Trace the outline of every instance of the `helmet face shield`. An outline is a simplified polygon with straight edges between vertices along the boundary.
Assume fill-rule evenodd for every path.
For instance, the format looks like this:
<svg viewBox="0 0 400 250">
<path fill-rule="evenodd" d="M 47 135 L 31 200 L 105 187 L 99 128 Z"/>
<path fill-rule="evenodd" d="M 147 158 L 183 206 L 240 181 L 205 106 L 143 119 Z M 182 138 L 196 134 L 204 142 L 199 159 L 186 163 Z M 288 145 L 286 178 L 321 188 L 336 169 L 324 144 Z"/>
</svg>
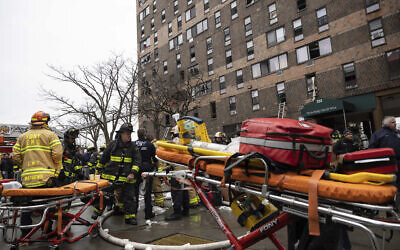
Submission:
<svg viewBox="0 0 400 250">
<path fill-rule="evenodd" d="M 42 111 L 38 111 L 34 113 L 31 118 L 31 124 L 34 125 L 39 125 L 48 124 L 48 123 L 50 120 L 50 116 L 49 114 Z"/>
</svg>

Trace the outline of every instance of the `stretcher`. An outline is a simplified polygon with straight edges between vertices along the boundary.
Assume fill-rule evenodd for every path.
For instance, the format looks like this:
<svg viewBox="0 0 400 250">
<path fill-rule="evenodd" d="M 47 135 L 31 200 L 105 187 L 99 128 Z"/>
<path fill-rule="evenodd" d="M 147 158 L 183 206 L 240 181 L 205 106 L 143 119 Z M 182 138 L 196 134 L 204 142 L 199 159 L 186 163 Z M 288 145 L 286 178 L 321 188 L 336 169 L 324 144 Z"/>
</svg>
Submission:
<svg viewBox="0 0 400 250">
<path fill-rule="evenodd" d="M 377 177 L 378 182 L 374 182 L 369 178 L 365 181 L 361 177 L 359 183 L 351 183 L 343 177 L 343 181 L 335 181 L 329 178 L 330 173 L 323 170 L 313 170 L 279 173 L 273 173 L 273 164 L 264 157 L 251 153 L 230 159 L 232 154 L 214 151 L 210 152 L 205 149 L 189 149 L 184 145 L 174 145 L 168 142 L 156 142 L 160 146 L 157 150 L 157 158 L 170 165 L 184 167 L 188 170 L 157 173 L 144 173 L 144 175 L 165 176 L 188 180 L 199 195 L 208 209 L 235 249 L 243 249 L 252 245 L 264 238 L 269 238 L 278 249 L 285 249 L 273 233 L 291 223 L 296 216 L 308 219 L 311 234 L 317 225 L 316 235 L 319 235 L 319 225 L 327 223 L 337 223 L 359 229 L 366 233 L 371 243 L 371 249 L 384 249 L 384 241 L 380 245 L 372 228 L 381 229 L 384 234 L 392 230 L 400 231 L 400 219 L 397 212 L 398 206 L 397 188 L 389 183 L 395 180 L 394 176 L 380 175 L 365 175 L 368 177 Z M 279 214 L 241 239 L 236 238 L 216 209 L 207 198 L 201 188 L 203 182 L 213 185 L 221 186 L 240 193 L 246 193 L 263 197 L 272 202 L 279 208 Z M 323 179 L 318 179 L 312 184 L 315 173 L 321 174 Z M 315 194 L 309 191 L 315 189 Z"/>
<path fill-rule="evenodd" d="M 58 249 L 60 244 L 64 242 L 71 243 L 89 235 L 93 237 L 98 235 L 99 222 L 96 221 L 92 222 L 86 220 L 81 217 L 83 213 L 95 200 L 99 200 L 100 205 L 100 209 L 103 209 L 103 197 L 102 188 L 108 186 L 108 180 L 86 180 L 72 183 L 61 187 L 53 188 L 21 189 L 10 189 L 2 190 L 1 195 L 6 198 L 7 202 L 0 205 L 0 227 L 3 231 L 3 235 L 4 241 L 8 244 L 10 249 L 19 249 L 20 246 L 39 242 L 48 242 L 50 249 Z M 31 225 L 21 225 L 19 218 L 22 213 L 32 213 L 40 216 Z M 78 225 L 88 227 L 87 231 L 77 236 L 72 236 L 70 230 L 72 225 Z M 77 212 L 70 211 L 71 203 L 79 199 L 84 203 Z M 20 234 L 21 229 L 28 233 L 24 235 Z M 57 226 L 52 230 L 53 220 Z"/>
</svg>

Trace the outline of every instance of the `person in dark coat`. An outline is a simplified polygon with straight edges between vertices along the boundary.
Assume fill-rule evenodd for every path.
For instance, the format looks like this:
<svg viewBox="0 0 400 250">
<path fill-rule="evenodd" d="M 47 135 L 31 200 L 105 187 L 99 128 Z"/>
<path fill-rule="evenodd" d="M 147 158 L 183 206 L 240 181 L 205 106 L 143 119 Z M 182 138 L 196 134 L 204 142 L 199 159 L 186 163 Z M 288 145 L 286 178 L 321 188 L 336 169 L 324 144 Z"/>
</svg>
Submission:
<svg viewBox="0 0 400 250">
<path fill-rule="evenodd" d="M 333 152 L 337 155 L 348 153 L 360 150 L 358 145 L 353 139 L 353 134 L 351 130 L 346 129 L 343 133 L 343 138 L 342 138 L 335 144 L 333 148 Z"/>
</svg>

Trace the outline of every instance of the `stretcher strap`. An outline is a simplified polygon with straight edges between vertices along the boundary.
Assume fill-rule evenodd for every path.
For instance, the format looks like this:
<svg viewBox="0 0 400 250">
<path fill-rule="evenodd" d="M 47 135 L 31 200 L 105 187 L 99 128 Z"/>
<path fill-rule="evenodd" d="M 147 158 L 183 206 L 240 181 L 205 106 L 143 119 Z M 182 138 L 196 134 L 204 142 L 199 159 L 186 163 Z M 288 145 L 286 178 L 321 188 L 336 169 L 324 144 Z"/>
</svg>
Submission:
<svg viewBox="0 0 400 250">
<path fill-rule="evenodd" d="M 101 211 L 103 211 L 103 201 L 104 195 L 102 191 L 100 191 L 99 194 L 100 194 L 99 209 Z"/>
<path fill-rule="evenodd" d="M 308 199 L 309 199 L 308 213 L 309 227 L 309 231 L 310 235 L 319 236 L 320 234 L 319 222 L 318 213 L 318 183 L 325 171 L 323 170 L 315 170 L 312 175 L 309 181 Z"/>
</svg>

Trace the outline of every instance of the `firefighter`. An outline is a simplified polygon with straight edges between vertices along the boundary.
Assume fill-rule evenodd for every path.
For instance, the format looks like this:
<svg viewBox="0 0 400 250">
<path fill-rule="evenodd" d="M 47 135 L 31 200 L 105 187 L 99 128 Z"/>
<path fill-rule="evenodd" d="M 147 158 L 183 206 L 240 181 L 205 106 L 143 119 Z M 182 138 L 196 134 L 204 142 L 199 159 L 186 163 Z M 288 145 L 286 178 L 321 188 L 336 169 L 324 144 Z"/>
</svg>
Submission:
<svg viewBox="0 0 400 250">
<path fill-rule="evenodd" d="M 218 144 L 223 144 L 225 145 L 226 143 L 223 139 L 223 133 L 221 132 L 217 132 L 214 137 L 214 142 Z"/>
<path fill-rule="evenodd" d="M 96 166 L 99 161 L 100 157 L 99 153 L 97 151 L 96 147 L 92 146 L 90 146 L 87 148 L 88 154 L 89 152 L 89 157 L 90 159 L 87 165 L 88 165 L 89 174 L 94 174 Z"/>
<path fill-rule="evenodd" d="M 141 158 L 136 146 L 131 140 L 131 134 L 133 131 L 133 126 L 128 123 L 124 123 L 117 132 L 116 139 L 111 142 L 106 148 L 97 166 L 97 170 L 101 173 L 101 179 L 107 179 L 114 184 L 109 188 L 112 190 L 105 190 L 105 192 L 115 192 L 117 203 L 114 209 L 114 213 L 118 214 L 124 211 L 126 224 L 137 225 L 136 215 L 137 209 L 137 200 L 135 196 L 136 190 L 136 183 L 139 176 L 139 163 L 141 162 Z M 101 214 L 97 204 L 92 218 L 95 219 Z"/>
<path fill-rule="evenodd" d="M 63 185 L 71 183 L 77 180 L 83 179 L 82 164 L 82 160 L 83 158 L 78 149 L 75 142 L 76 139 L 79 135 L 79 130 L 75 128 L 70 128 L 64 133 L 63 154 L 62 164 L 62 168 L 59 179 Z"/>
<path fill-rule="evenodd" d="M 137 131 L 138 139 L 135 143 L 140 153 L 141 157 L 140 172 L 153 172 L 158 161 L 155 156 L 155 151 L 156 151 L 154 146 L 151 142 L 146 139 L 145 131 L 142 127 Z M 152 219 L 155 215 L 152 210 L 152 202 L 151 198 L 152 188 L 152 184 L 153 178 L 148 177 L 145 184 L 146 184 L 144 197 L 145 205 L 145 219 Z M 139 197 L 139 180 L 137 184 L 136 196 L 137 201 Z"/>
<path fill-rule="evenodd" d="M 161 177 L 154 177 L 153 180 L 152 190 L 154 194 L 154 203 L 155 205 L 160 207 L 164 207 L 164 199 L 163 190 L 161 184 L 162 184 L 161 179 Z M 158 172 L 162 172 L 166 168 L 166 164 L 164 162 L 158 161 L 158 164 L 156 165 L 157 169 Z M 153 144 L 154 145 L 156 141 L 156 139 L 155 139 L 151 141 Z M 154 146 L 157 148 L 157 145 Z"/>
<path fill-rule="evenodd" d="M 57 185 L 57 178 L 62 166 L 62 145 L 57 135 L 48 128 L 48 123 L 50 120 L 50 115 L 42 111 L 35 112 L 31 119 L 31 129 L 19 136 L 15 145 L 13 148 L 13 159 L 22 168 L 22 173 L 21 178 L 23 187 L 28 188 L 51 187 Z M 21 225 L 28 225 L 32 224 L 31 213 L 33 212 L 25 212 L 21 214 Z M 31 230 L 29 229 L 23 229 L 22 232 L 24 236 Z"/>
</svg>

